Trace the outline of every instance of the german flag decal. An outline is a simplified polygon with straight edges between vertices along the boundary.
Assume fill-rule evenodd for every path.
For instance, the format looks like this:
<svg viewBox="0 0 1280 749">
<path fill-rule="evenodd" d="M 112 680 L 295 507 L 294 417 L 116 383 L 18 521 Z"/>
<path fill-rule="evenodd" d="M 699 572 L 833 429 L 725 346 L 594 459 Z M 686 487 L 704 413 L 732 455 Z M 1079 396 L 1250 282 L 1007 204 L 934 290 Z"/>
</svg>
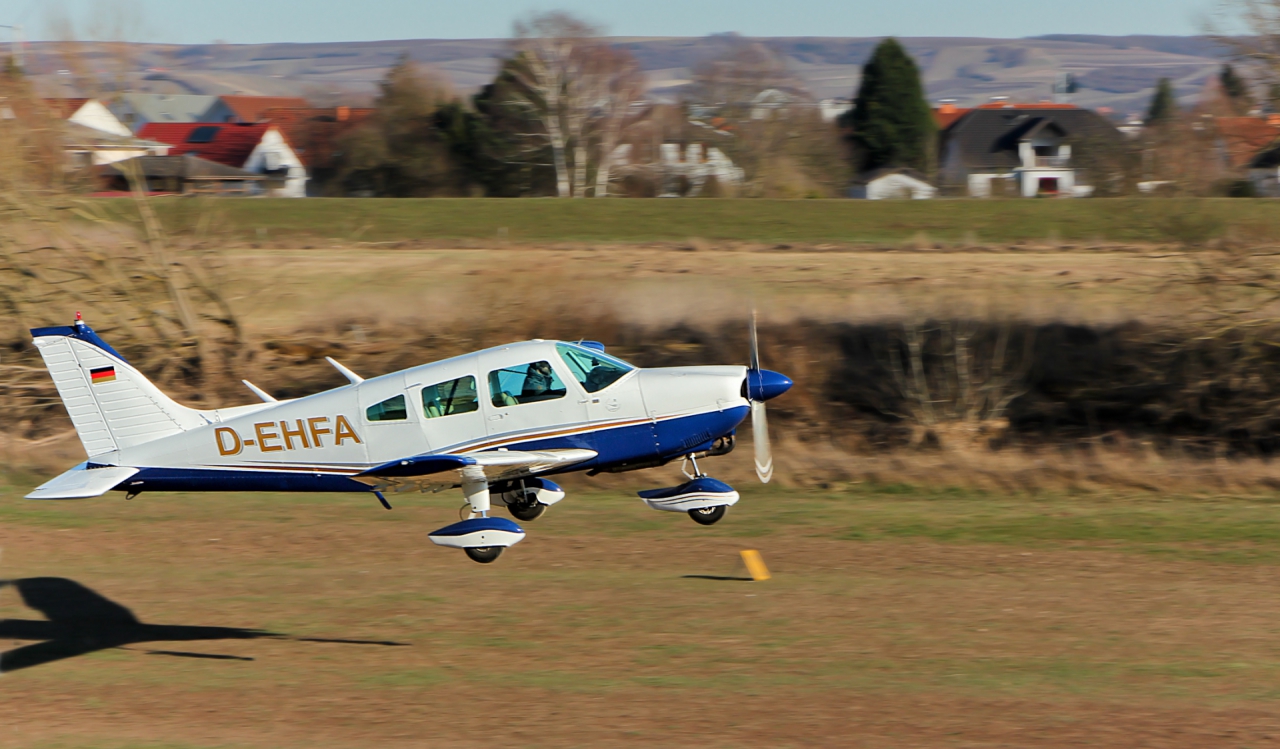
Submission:
<svg viewBox="0 0 1280 749">
<path fill-rule="evenodd" d="M 90 370 L 91 380 L 94 385 L 115 381 L 116 375 L 114 366 L 109 366 L 105 367 L 95 368 Z"/>
</svg>

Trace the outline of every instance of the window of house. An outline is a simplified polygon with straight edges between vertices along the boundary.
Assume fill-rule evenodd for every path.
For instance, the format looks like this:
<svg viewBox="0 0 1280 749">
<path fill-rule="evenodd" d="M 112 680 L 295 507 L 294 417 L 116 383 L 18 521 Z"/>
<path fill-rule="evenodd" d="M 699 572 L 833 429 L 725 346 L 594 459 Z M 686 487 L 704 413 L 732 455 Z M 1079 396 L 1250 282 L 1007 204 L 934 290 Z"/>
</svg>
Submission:
<svg viewBox="0 0 1280 749">
<path fill-rule="evenodd" d="M 371 422 L 376 422 L 406 420 L 407 416 L 406 400 L 404 395 L 398 395 L 366 408 L 366 419 Z"/>
<path fill-rule="evenodd" d="M 537 361 L 532 363 L 499 369 L 489 373 L 489 382 L 492 402 L 494 406 L 503 407 L 561 398 L 566 395 L 566 388 L 547 361 Z"/>
<path fill-rule="evenodd" d="M 634 368 L 627 363 L 596 350 L 570 344 L 558 343 L 556 347 L 559 354 L 575 377 L 588 393 L 594 393 L 611 385 Z"/>
<path fill-rule="evenodd" d="M 422 393 L 423 412 L 426 418 L 434 418 L 477 411 L 478 407 L 476 380 L 475 376 L 467 376 L 423 388 Z"/>
</svg>

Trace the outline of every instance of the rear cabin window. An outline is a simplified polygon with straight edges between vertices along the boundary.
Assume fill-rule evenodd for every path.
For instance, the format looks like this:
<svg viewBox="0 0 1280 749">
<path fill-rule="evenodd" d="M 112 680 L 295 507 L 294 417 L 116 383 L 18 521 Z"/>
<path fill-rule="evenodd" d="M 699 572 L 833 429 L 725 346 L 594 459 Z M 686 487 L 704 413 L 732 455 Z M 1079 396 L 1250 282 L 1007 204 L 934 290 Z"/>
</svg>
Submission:
<svg viewBox="0 0 1280 749">
<path fill-rule="evenodd" d="M 556 347 L 559 354 L 575 377 L 587 392 L 594 393 L 607 387 L 615 382 L 633 369 L 632 365 L 593 349 L 561 343 L 557 343 Z"/>
<path fill-rule="evenodd" d="M 426 418 L 435 418 L 476 411 L 479 409 L 475 376 L 466 376 L 423 388 L 422 393 L 423 412 Z"/>
<path fill-rule="evenodd" d="M 406 400 L 404 395 L 398 395 L 392 398 L 385 400 L 366 409 L 366 419 L 371 422 L 377 422 L 407 420 Z"/>
<path fill-rule="evenodd" d="M 489 373 L 489 382 L 492 402 L 495 407 L 504 407 L 562 398 L 566 395 L 566 388 L 547 361 L 539 361 L 527 364 L 499 369 Z"/>
</svg>

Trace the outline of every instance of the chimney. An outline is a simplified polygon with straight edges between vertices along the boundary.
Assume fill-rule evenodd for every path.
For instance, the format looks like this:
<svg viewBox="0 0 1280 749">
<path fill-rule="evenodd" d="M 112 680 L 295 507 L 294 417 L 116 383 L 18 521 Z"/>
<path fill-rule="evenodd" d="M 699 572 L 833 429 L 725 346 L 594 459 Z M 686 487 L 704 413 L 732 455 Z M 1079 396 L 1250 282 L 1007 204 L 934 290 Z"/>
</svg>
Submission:
<svg viewBox="0 0 1280 749">
<path fill-rule="evenodd" d="M 939 101 L 938 114 L 952 114 L 956 112 L 955 99 L 943 99 Z"/>
<path fill-rule="evenodd" d="M 337 106 L 335 115 L 337 122 L 344 122 L 349 119 L 350 111 L 350 106 Z"/>
</svg>

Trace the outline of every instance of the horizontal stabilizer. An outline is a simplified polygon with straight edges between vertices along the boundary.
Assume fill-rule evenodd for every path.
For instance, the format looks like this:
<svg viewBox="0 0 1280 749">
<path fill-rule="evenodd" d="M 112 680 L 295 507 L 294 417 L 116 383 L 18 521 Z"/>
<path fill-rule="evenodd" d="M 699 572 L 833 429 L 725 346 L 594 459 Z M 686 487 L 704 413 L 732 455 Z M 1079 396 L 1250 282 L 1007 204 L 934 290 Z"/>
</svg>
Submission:
<svg viewBox="0 0 1280 749">
<path fill-rule="evenodd" d="M 83 463 L 43 484 L 28 494 L 25 498 L 42 500 L 91 498 L 105 494 L 140 471 L 136 467 L 113 466 L 89 467 L 89 463 Z"/>
</svg>

